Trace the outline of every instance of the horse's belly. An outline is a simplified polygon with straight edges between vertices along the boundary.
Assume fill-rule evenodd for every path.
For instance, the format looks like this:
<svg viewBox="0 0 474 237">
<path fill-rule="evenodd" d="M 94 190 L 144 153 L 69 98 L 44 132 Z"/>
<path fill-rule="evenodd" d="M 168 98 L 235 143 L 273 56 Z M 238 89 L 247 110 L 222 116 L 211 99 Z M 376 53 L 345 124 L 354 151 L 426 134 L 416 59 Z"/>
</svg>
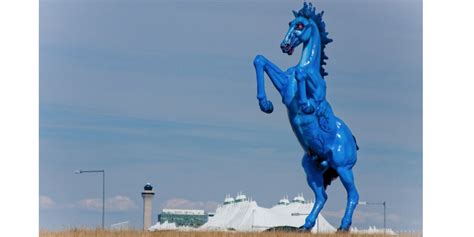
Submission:
<svg viewBox="0 0 474 237">
<path fill-rule="evenodd" d="M 325 140 L 323 133 L 318 124 L 314 115 L 298 115 L 289 119 L 291 119 L 291 124 L 294 132 L 298 139 L 300 143 L 307 152 L 309 149 L 313 152 L 320 153 L 324 153 L 326 145 Z"/>
</svg>

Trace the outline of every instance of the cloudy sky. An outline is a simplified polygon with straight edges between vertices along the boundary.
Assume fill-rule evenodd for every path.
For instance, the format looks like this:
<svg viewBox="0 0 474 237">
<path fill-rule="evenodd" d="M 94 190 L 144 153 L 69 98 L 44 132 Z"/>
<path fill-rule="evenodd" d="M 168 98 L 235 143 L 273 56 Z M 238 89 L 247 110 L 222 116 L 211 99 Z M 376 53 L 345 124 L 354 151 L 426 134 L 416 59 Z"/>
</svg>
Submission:
<svg viewBox="0 0 474 237">
<path fill-rule="evenodd" d="M 281 99 L 271 84 L 267 82 L 267 92 L 276 109 L 271 116 L 260 112 L 256 98 L 255 74 L 252 61 L 256 54 L 263 54 L 283 69 L 298 63 L 299 51 L 290 57 L 281 53 L 279 45 L 292 18 L 291 10 L 301 8 L 302 1 L 107 1 L 40 0 L 40 228 L 55 229 L 79 226 L 93 227 L 101 223 L 101 174 L 73 174 L 76 169 L 106 169 L 106 225 L 126 221 L 139 228 L 141 224 L 141 191 L 146 182 L 152 182 L 157 193 L 154 200 L 154 222 L 161 208 L 197 208 L 213 211 L 226 195 L 243 191 L 263 206 L 270 207 L 284 195 L 292 196 L 302 192 L 307 199 L 313 198 L 300 164 L 303 153 L 291 131 Z M 334 40 L 328 47 L 328 99 L 337 115 L 344 119 L 356 136 L 360 147 L 358 164 L 353 168 L 362 201 L 388 201 L 388 226 L 398 230 L 422 228 L 422 1 L 369 0 L 356 1 L 315 1 L 318 8 L 324 10 L 327 29 Z M 338 226 L 345 206 L 345 192 L 340 182 L 334 182 L 328 189 L 329 199 L 322 213 L 334 226 Z M 382 225 L 383 218 L 381 206 L 359 206 L 354 217 L 353 226 Z"/>
</svg>

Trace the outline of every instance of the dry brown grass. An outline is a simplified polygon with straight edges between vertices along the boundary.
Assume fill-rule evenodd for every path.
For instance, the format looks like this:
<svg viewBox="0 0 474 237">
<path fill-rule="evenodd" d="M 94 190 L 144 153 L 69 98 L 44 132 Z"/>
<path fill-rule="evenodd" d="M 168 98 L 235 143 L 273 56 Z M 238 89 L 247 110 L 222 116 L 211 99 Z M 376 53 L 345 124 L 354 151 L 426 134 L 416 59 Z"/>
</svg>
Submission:
<svg viewBox="0 0 474 237">
<path fill-rule="evenodd" d="M 275 232 L 257 233 L 233 232 L 199 232 L 163 231 L 149 232 L 134 230 L 124 230 L 116 231 L 95 229 L 97 230 L 89 229 L 70 229 L 72 230 L 58 231 L 40 231 L 40 237 L 311 237 L 364 237 L 382 237 L 382 234 L 322 234 L 300 233 Z M 398 236 L 407 237 L 422 237 L 421 232 L 416 234 L 401 234 Z"/>
</svg>

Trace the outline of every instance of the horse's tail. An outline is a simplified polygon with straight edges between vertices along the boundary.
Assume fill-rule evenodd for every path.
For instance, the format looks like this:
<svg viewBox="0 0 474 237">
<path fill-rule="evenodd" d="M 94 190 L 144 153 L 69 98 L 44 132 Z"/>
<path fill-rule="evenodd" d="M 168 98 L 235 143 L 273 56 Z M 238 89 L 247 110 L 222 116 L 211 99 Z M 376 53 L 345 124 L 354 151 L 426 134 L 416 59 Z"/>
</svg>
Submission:
<svg viewBox="0 0 474 237">
<path fill-rule="evenodd" d="M 331 167 L 329 167 L 323 174 L 323 180 L 325 190 L 326 188 L 326 187 L 330 185 L 332 181 L 338 178 L 339 176 L 336 170 Z"/>
<path fill-rule="evenodd" d="M 358 147 L 356 139 L 354 135 L 352 135 L 356 146 L 356 150 L 359 150 L 359 147 Z"/>
</svg>

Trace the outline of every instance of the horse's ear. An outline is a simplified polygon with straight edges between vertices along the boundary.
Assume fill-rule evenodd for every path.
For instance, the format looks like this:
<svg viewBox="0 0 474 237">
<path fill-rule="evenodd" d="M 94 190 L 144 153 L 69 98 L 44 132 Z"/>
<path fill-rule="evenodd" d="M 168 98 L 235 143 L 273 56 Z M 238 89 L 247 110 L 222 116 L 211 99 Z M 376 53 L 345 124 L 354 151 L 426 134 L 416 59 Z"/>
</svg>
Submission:
<svg viewBox="0 0 474 237">
<path fill-rule="evenodd" d="M 295 17 L 298 17 L 298 12 L 297 12 L 293 10 L 292 11 Z"/>
</svg>

